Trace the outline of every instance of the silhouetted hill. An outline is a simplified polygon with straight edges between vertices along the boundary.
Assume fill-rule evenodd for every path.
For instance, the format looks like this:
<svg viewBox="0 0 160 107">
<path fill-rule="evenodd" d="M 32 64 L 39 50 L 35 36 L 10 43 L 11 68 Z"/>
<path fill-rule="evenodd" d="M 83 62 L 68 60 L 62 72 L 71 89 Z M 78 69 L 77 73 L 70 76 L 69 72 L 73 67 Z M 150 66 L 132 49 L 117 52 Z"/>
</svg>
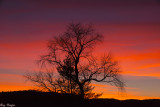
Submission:
<svg viewBox="0 0 160 107">
<path fill-rule="evenodd" d="M 152 100 L 154 99 L 148 100 L 126 100 L 122 101 L 114 99 L 92 99 L 84 100 L 82 101 L 79 96 L 75 95 L 65 94 L 55 93 L 47 92 L 43 92 L 31 90 L 27 90 L 29 91 L 23 91 L 5 92 L 1 92 L 0 95 L 0 107 L 3 105 L 6 105 L 8 107 L 7 104 L 14 104 L 15 106 L 16 107 L 118 107 L 116 106 L 123 107 L 160 107 L 160 100 Z"/>
</svg>

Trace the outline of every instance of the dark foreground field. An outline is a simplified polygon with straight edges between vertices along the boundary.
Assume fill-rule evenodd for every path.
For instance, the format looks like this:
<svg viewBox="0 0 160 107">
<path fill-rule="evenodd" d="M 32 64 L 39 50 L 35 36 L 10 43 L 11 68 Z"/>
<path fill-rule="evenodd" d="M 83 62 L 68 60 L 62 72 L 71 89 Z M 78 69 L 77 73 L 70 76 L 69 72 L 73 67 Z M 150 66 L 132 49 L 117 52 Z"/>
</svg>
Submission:
<svg viewBox="0 0 160 107">
<path fill-rule="evenodd" d="M 14 92 L 1 92 L 0 95 L 0 107 L 160 107 L 160 100 L 127 100 L 121 101 L 113 99 L 101 99 L 83 100 L 83 101 L 78 97 L 80 96 L 66 94 L 50 93 L 34 91 L 16 91 Z"/>
</svg>

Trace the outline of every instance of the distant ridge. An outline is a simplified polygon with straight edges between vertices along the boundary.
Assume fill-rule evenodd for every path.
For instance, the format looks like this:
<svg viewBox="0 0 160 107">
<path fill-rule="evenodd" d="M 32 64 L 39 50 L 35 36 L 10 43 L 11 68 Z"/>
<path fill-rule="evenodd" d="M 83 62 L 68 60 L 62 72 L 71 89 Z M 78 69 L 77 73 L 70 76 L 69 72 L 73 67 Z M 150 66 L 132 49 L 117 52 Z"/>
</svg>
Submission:
<svg viewBox="0 0 160 107">
<path fill-rule="evenodd" d="M 126 100 L 122 101 L 114 99 L 87 99 L 82 101 L 78 95 L 62 94 L 58 93 L 44 92 L 32 90 L 26 90 L 24 91 L 18 91 L 4 92 L 0 92 L 0 107 L 3 105 L 4 105 L 7 107 L 7 104 L 13 105 L 13 107 L 160 107 L 160 101 L 159 99 L 141 100 Z"/>
</svg>

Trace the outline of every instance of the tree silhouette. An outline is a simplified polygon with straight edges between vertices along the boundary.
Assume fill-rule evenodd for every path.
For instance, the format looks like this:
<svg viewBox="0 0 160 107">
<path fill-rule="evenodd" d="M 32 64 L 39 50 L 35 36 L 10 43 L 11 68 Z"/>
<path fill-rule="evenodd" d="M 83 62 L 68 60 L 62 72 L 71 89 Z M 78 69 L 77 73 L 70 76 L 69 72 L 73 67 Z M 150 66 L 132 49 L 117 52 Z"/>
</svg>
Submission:
<svg viewBox="0 0 160 107">
<path fill-rule="evenodd" d="M 99 96 L 91 92 L 92 91 L 94 87 L 92 87 L 91 83 L 92 81 L 101 82 L 105 82 L 110 83 L 116 86 L 121 89 L 125 88 L 124 87 L 124 84 L 119 75 L 120 71 L 117 62 L 113 60 L 110 54 L 100 57 L 102 58 L 97 58 L 92 55 L 93 50 L 97 43 L 101 42 L 103 38 L 104 37 L 100 34 L 96 33 L 92 26 L 90 25 L 83 25 L 79 23 L 77 24 L 69 24 L 66 30 L 63 34 L 57 36 L 50 40 L 48 44 L 48 53 L 45 55 L 41 56 L 39 61 L 42 65 L 47 64 L 53 65 L 57 70 L 61 78 L 53 80 L 52 74 L 51 77 L 49 72 L 46 77 L 45 79 L 43 75 L 40 76 L 42 76 L 40 80 L 46 80 L 56 90 L 59 89 L 70 92 L 71 93 L 79 93 L 82 99 L 90 96 Z M 31 76 L 30 74 L 25 76 L 27 79 L 38 83 L 43 87 L 49 91 L 51 90 L 45 85 L 47 84 L 35 79 L 35 76 Z M 62 89 L 62 87 L 67 87 L 66 89 Z"/>
</svg>

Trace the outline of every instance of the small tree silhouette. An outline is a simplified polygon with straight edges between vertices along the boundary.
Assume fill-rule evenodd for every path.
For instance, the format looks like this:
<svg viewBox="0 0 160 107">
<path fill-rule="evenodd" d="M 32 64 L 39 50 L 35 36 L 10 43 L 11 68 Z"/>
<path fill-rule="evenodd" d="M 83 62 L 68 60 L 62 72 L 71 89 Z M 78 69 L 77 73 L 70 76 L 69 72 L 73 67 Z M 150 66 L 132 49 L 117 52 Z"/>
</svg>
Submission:
<svg viewBox="0 0 160 107">
<path fill-rule="evenodd" d="M 94 48 L 97 43 L 102 41 L 103 36 L 100 34 L 96 33 L 92 26 L 90 25 L 84 25 L 77 23 L 79 24 L 69 24 L 66 31 L 62 34 L 53 38 L 53 39 L 49 41 L 48 46 L 48 54 L 44 55 L 42 55 L 39 61 L 42 65 L 47 64 L 49 64 L 55 66 L 61 78 L 53 80 L 53 76 L 51 72 L 44 76 L 40 74 L 40 76 L 36 74 L 34 76 L 29 74 L 25 76 L 30 81 L 38 83 L 42 87 L 48 90 L 49 91 L 51 91 L 51 89 L 47 87 L 51 86 L 54 87 L 54 90 L 61 89 L 59 90 L 72 93 L 76 93 L 80 94 L 81 98 L 86 98 L 100 95 L 98 94 L 91 93 L 94 87 L 90 86 L 92 81 L 101 82 L 105 82 L 110 83 L 116 86 L 120 89 L 124 89 L 124 84 L 119 75 L 120 71 L 118 65 L 118 63 L 112 59 L 111 55 L 109 54 L 100 58 L 99 59 L 93 56 L 92 53 Z M 51 85 L 45 85 L 49 83 Z M 45 83 L 43 82 L 46 81 Z"/>
</svg>

